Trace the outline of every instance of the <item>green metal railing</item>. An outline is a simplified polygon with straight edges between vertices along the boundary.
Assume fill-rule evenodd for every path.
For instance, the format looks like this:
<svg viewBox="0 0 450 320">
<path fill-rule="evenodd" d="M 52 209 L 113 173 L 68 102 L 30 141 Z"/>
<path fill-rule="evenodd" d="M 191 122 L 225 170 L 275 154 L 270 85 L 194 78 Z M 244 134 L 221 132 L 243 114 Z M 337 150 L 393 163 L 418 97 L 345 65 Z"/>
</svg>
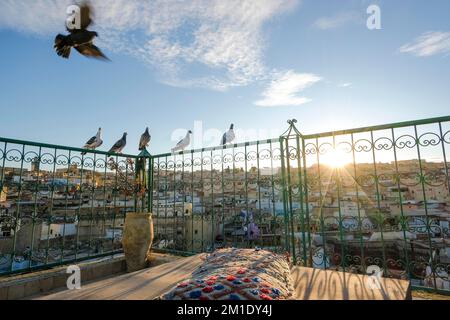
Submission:
<svg viewBox="0 0 450 320">
<path fill-rule="evenodd" d="M 414 287 L 449 292 L 450 252 L 449 227 L 450 211 L 448 158 L 450 141 L 450 116 L 430 119 L 308 135 L 303 135 L 296 129 L 296 120 L 289 121 L 289 128 L 280 138 L 153 156 L 153 214 L 155 226 L 155 248 L 176 253 L 191 254 L 213 250 L 224 246 L 245 247 L 260 247 L 280 252 L 289 252 L 296 264 L 317 268 L 365 274 L 376 265 L 388 277 L 410 279 Z"/>
<path fill-rule="evenodd" d="M 146 151 L 136 156 L 92 151 L 83 156 L 81 149 L 0 138 L 0 274 L 22 272 L 121 252 L 121 236 L 125 216 L 127 211 L 147 211 L 153 213 L 155 237 L 154 249 L 185 255 L 211 251 L 223 247 L 259 247 L 279 252 L 289 252 L 295 264 L 318 268 L 365 274 L 376 265 L 386 277 L 410 279 L 415 287 L 449 293 L 450 253 L 449 227 L 450 207 L 449 151 L 450 145 L 450 116 L 430 119 L 308 135 L 301 134 L 297 129 L 295 120 L 289 121 L 289 129 L 278 138 L 188 151 L 172 154 L 149 155 Z"/>
<path fill-rule="evenodd" d="M 88 151 L 83 149 L 0 138 L 0 274 L 8 274 L 27 271 L 94 258 L 121 252 L 121 234 L 126 212 L 136 210 L 138 194 L 135 189 L 135 165 L 138 160 L 137 156 L 112 154 L 99 151 Z"/>
<path fill-rule="evenodd" d="M 283 204 L 280 191 L 282 178 L 280 169 L 281 159 L 279 139 L 268 140 L 188 151 L 176 154 L 165 154 L 153 156 L 153 183 L 154 196 L 152 213 L 155 225 L 155 246 L 160 249 L 172 251 L 194 253 L 207 251 L 226 246 L 244 247 L 260 245 L 278 251 L 285 250 L 283 235 L 284 218 Z"/>
<path fill-rule="evenodd" d="M 450 147 L 450 116 L 424 120 L 301 136 L 302 146 L 298 148 L 298 135 L 286 137 L 286 145 L 293 145 L 290 155 L 294 158 L 301 158 L 302 176 L 297 179 L 303 187 L 302 192 L 306 206 L 303 212 L 299 212 L 295 219 L 303 235 L 315 235 L 314 243 L 300 239 L 302 259 L 317 267 L 333 268 L 348 272 L 365 273 L 369 266 L 378 266 L 386 277 L 410 279 L 414 287 L 450 291 L 450 241 L 449 237 L 450 207 L 449 151 Z"/>
</svg>

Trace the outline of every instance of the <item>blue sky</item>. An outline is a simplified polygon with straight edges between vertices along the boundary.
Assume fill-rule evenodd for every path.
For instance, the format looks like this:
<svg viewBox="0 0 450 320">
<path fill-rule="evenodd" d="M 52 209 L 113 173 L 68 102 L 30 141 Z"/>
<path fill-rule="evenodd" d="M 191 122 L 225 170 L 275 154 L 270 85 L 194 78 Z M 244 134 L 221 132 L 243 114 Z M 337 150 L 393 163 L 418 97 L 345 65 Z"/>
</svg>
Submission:
<svg viewBox="0 0 450 320">
<path fill-rule="evenodd" d="M 129 135 L 129 144 L 124 152 L 136 153 L 138 139 L 147 125 L 153 137 L 150 153 L 168 152 L 182 131 L 177 129 L 193 129 L 195 121 L 202 121 L 204 130 L 215 129 L 224 132 L 232 121 L 241 130 L 259 130 L 264 139 L 286 129 L 286 119 L 297 118 L 301 132 L 310 133 L 446 115 L 450 113 L 450 4 L 448 0 L 422 1 L 292 0 L 152 1 L 144 2 L 128 0 L 92 1 L 96 10 L 96 24 L 90 28 L 99 31 L 97 43 L 112 60 L 109 64 L 87 59 L 74 52 L 67 62 L 54 53 L 52 46 L 55 34 L 64 31 L 65 9 L 70 2 L 49 0 L 23 1 L 1 0 L 0 8 L 0 136 L 4 137 L 66 145 L 80 146 L 101 126 L 104 130 L 104 149 L 108 149 L 126 130 Z M 381 10 L 381 30 L 367 30 L 367 6 L 377 4 Z M 205 140 L 204 145 L 217 144 Z"/>
</svg>

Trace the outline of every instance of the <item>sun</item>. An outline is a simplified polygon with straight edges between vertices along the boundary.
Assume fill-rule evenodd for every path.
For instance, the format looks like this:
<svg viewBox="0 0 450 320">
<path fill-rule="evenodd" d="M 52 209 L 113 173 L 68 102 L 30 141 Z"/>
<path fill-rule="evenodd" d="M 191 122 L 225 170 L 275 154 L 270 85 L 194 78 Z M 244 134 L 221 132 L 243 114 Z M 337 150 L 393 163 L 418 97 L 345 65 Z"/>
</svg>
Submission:
<svg viewBox="0 0 450 320">
<path fill-rule="evenodd" d="M 351 163 L 351 154 L 345 152 L 341 150 L 332 148 L 334 149 L 332 149 L 328 150 L 325 154 L 320 156 L 320 161 L 321 163 L 336 169 L 345 167 L 347 164 Z"/>
</svg>

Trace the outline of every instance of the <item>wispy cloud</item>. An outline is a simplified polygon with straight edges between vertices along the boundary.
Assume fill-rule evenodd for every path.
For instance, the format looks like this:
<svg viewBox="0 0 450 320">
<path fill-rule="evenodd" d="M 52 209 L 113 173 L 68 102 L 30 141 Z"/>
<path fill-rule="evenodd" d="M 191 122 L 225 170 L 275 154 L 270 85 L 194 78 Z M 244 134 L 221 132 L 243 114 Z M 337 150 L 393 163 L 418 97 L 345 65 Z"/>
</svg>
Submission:
<svg viewBox="0 0 450 320">
<path fill-rule="evenodd" d="M 300 95 L 305 89 L 313 85 L 321 80 L 319 76 L 307 73 L 297 73 L 291 70 L 280 74 L 272 80 L 271 84 L 266 88 L 262 94 L 262 99 L 254 102 L 256 106 L 266 107 L 289 106 L 296 106 L 304 104 L 311 101 L 310 99 Z"/>
<path fill-rule="evenodd" d="M 338 84 L 338 87 L 343 88 L 348 88 L 352 86 L 354 84 L 350 83 L 342 83 Z"/>
<path fill-rule="evenodd" d="M 352 11 L 348 12 L 341 12 L 329 17 L 322 17 L 318 19 L 313 23 L 313 27 L 322 30 L 326 30 L 333 29 L 341 27 L 350 23 L 357 23 L 362 21 L 360 13 L 355 12 Z"/>
<path fill-rule="evenodd" d="M 244 85 L 265 77 L 266 71 L 263 54 L 267 42 L 262 31 L 265 24 L 275 17 L 291 10 L 298 5 L 299 0 L 195 0 L 191 1 L 167 0 L 144 1 L 138 0 L 113 0 L 109 1 L 91 0 L 95 10 L 96 31 L 101 35 L 98 44 L 114 52 L 131 55 L 141 60 L 156 70 L 162 82 L 176 86 L 191 86 L 212 88 L 218 90 L 224 90 L 229 87 Z M 53 36 L 58 32 L 64 31 L 65 11 L 71 0 L 1 0 L 0 5 L 0 27 L 43 36 Z"/>
<path fill-rule="evenodd" d="M 416 38 L 412 43 L 404 44 L 399 50 L 403 53 L 409 53 L 419 57 L 427 57 L 439 54 L 446 54 L 450 53 L 450 32 L 427 32 Z"/>
</svg>

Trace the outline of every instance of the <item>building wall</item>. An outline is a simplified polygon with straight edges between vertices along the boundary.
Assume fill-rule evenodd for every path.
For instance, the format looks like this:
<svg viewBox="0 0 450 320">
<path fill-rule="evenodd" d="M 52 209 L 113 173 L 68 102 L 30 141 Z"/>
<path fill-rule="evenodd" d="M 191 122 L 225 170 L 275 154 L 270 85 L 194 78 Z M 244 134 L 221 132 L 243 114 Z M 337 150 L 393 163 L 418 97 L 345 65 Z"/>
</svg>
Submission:
<svg viewBox="0 0 450 320">
<path fill-rule="evenodd" d="M 22 226 L 20 230 L 17 232 L 16 243 L 16 253 L 20 255 L 28 247 L 30 247 L 33 242 L 36 247 L 39 243 L 42 230 L 42 225 L 37 223 L 34 227 L 34 236 L 32 240 L 33 230 L 33 224 L 27 224 Z M 14 237 L 7 237 L 9 238 L 0 239 L 0 252 L 3 254 L 8 254 L 12 253 L 14 240 Z"/>
<path fill-rule="evenodd" d="M 8 189 L 5 185 L 3 188 L 3 190 L 0 190 L 0 203 L 2 202 L 6 202 L 7 200 L 7 195 Z"/>
<path fill-rule="evenodd" d="M 201 243 L 202 239 L 205 246 L 212 244 L 214 238 L 220 233 L 221 229 L 218 223 L 216 221 L 213 225 L 210 220 L 204 221 L 193 219 L 186 219 L 185 228 L 185 233 L 186 243 L 189 251 L 197 251 L 201 249 Z M 195 243 L 193 248 L 192 243 Z"/>
<path fill-rule="evenodd" d="M 67 236 L 76 235 L 77 231 L 77 226 L 76 222 L 71 224 L 52 224 L 48 225 L 46 224 L 42 225 L 42 229 L 41 240 L 46 240 L 48 235 L 49 240 L 50 239 L 58 238 L 60 237 Z"/>
</svg>

